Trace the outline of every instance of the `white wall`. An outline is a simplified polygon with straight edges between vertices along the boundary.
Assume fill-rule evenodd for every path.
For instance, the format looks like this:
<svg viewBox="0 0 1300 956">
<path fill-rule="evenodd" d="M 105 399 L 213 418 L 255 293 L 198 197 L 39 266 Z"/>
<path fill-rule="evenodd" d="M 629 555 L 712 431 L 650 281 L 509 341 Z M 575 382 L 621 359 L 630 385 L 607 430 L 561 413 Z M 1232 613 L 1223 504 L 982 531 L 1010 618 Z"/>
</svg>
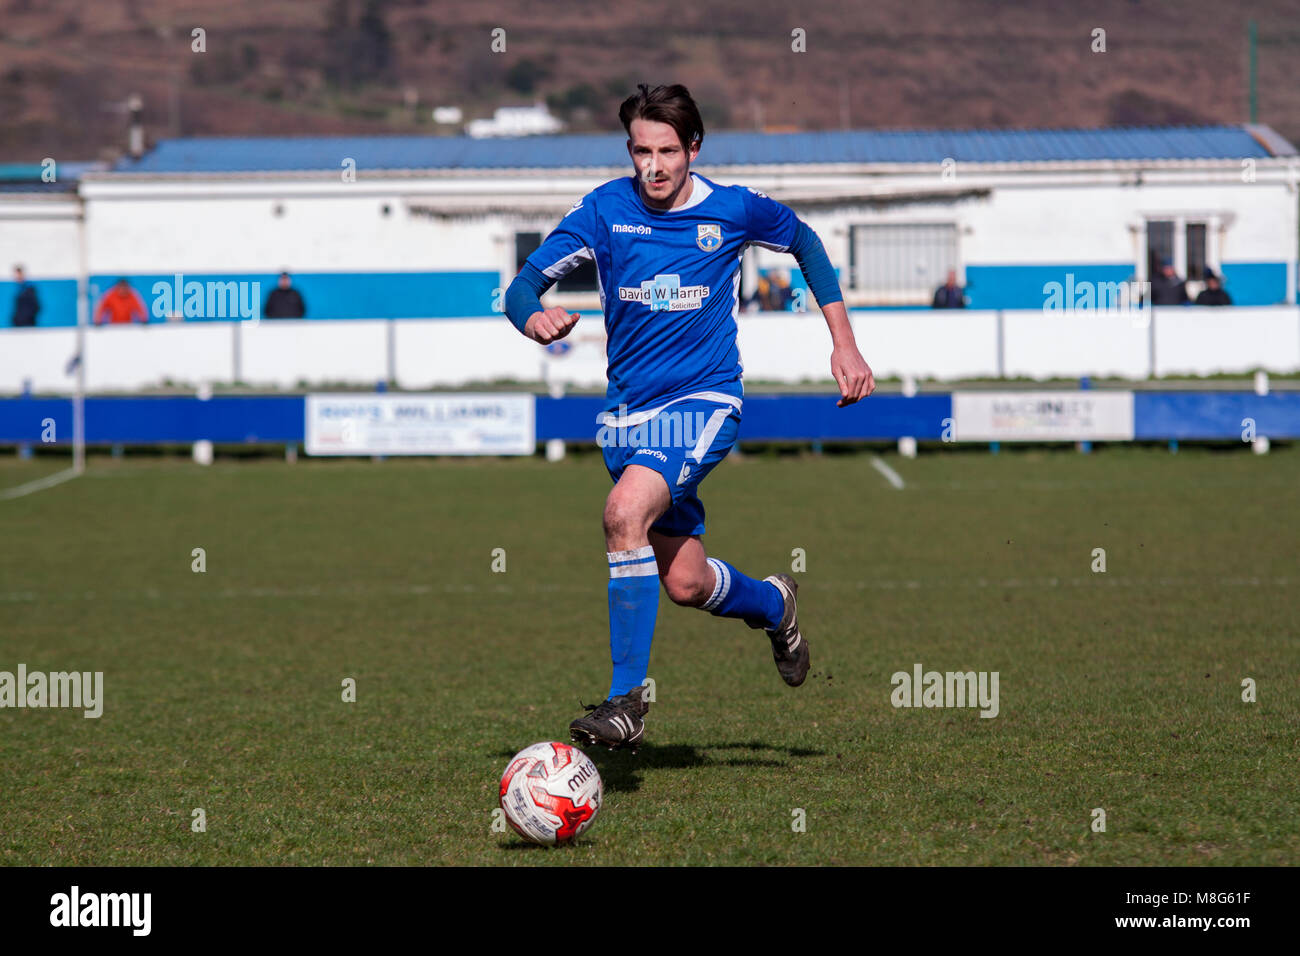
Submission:
<svg viewBox="0 0 1300 956">
<path fill-rule="evenodd" d="M 62 197 L 53 200 L 43 197 L 16 198 L 23 194 L 13 194 L 8 198 L 0 196 L 0 278 L 11 279 L 13 265 L 25 265 L 29 279 L 76 279 L 78 272 L 78 235 L 76 217 L 79 212 L 79 202 Z M 8 323 L 8 313 L 0 317 L 0 322 Z"/>
<path fill-rule="evenodd" d="M 241 379 L 251 385 L 295 388 L 298 382 L 373 384 L 387 378 L 388 323 L 382 320 L 328 321 L 267 321 L 240 324 Z"/>
<path fill-rule="evenodd" d="M 233 380 L 238 346 L 242 379 L 255 385 L 294 388 L 298 382 L 372 386 L 391 371 L 399 388 L 422 389 L 504 379 L 561 381 L 587 386 L 604 384 L 604 335 L 600 321 L 584 320 L 570 337 L 571 351 L 557 357 L 519 335 L 504 317 L 458 320 L 277 321 L 246 324 L 199 322 L 87 329 L 87 384 L 91 390 L 131 390 L 160 385 L 164 379 L 192 384 Z M 1153 341 L 1157 374 L 1245 373 L 1259 366 L 1275 372 L 1300 372 L 1300 308 L 1212 308 L 1159 309 L 1154 331 L 1126 317 L 1034 312 L 1004 312 L 1000 362 L 997 313 L 970 311 L 951 315 L 912 311 L 855 313 L 852 322 L 862 353 L 879 377 L 905 375 L 943 380 L 997 376 L 1000 364 L 1007 375 L 1039 378 L 1113 375 L 1137 379 L 1147 377 Z M 830 336 L 820 315 L 742 315 L 738 340 L 747 381 L 829 381 Z M 70 392 L 73 380 L 64 370 L 75 349 L 75 328 L 37 328 L 0 331 L 0 393 L 16 394 L 28 378 L 38 391 Z"/>
<path fill-rule="evenodd" d="M 931 313 L 923 311 L 856 313 L 853 318 L 855 337 L 861 351 L 875 373 L 885 376 L 910 375 L 948 379 L 997 375 L 997 318 L 994 312 Z M 819 316 L 824 338 L 822 376 L 829 379 L 829 334 Z M 772 357 L 779 370 L 779 352 Z"/>
<path fill-rule="evenodd" d="M 233 357 L 233 327 L 230 323 L 203 322 L 121 326 L 88 329 L 86 339 L 86 388 L 92 391 L 142 388 L 159 385 L 167 378 L 175 382 L 230 381 Z M 75 329 L 51 329 L 69 335 L 68 355 L 75 351 Z"/>
<path fill-rule="evenodd" d="M 396 382 L 403 388 L 424 388 L 438 384 L 463 384 L 500 378 L 514 378 L 533 381 L 540 380 L 547 355 L 543 347 L 523 337 L 503 315 L 494 319 L 404 321 L 397 323 Z M 581 319 L 579 324 L 597 324 Z"/>
<path fill-rule="evenodd" d="M 995 190 L 989 202 L 962 206 L 962 220 L 971 230 L 963 239 L 963 259 L 984 264 L 1073 264 L 1137 262 L 1137 255 L 1145 256 L 1145 246 L 1137 246 L 1131 227 L 1149 219 L 1180 215 L 1190 218 L 1218 215 L 1228 219 L 1223 228 L 1222 260 L 1230 262 L 1293 261 L 1296 253 L 1296 193 L 1283 183 L 1145 183 L 1141 185 L 1037 186 L 1029 179 L 1017 186 L 1005 185 Z"/>
<path fill-rule="evenodd" d="M 1004 315 L 1004 371 L 1008 377 L 1043 378 L 1049 369 L 1052 375 L 1074 377 L 1084 375 L 1144 378 L 1149 372 L 1149 314 L 1137 311 L 1134 318 L 1084 313 L 1007 311 Z"/>
<path fill-rule="evenodd" d="M 495 270 L 501 266 L 496 236 L 502 228 L 487 218 L 441 220 L 409 215 L 398 187 L 385 194 L 351 194 L 341 185 L 339 195 L 234 197 L 210 198 L 197 194 L 172 198 L 90 202 L 87 215 L 89 270 L 93 273 L 272 273 L 284 268 L 304 272 L 373 272 Z M 391 210 L 386 217 L 381 210 L 385 204 Z"/>
<path fill-rule="evenodd" d="M 1300 365 L 1300 310 L 1292 307 L 1259 307 L 1232 310 L 1229 316 L 1218 316 L 1219 310 L 1204 308 L 1181 308 L 1160 310 L 1155 326 L 1155 368 L 1158 375 L 1194 374 L 1207 375 L 1223 371 L 1260 367 L 1277 372 L 1295 371 Z"/>
<path fill-rule="evenodd" d="M 284 265 L 294 270 L 346 272 L 511 269 L 514 231 L 552 228 L 575 199 L 610 177 L 610 171 L 531 176 L 503 170 L 466 176 L 373 176 L 350 183 L 317 174 L 237 180 L 155 180 L 122 176 L 91 178 L 80 185 L 86 200 L 91 272 L 270 272 Z M 791 201 L 824 240 L 835 266 L 848 270 L 848 228 L 855 223 L 958 222 L 961 261 L 992 265 L 1135 263 L 1143 254 L 1132 228 L 1148 218 L 1223 216 L 1221 259 L 1230 262 L 1294 262 L 1297 257 L 1297 195 L 1280 168 L 1263 165 L 1254 183 L 1242 183 L 1240 169 L 1230 162 L 1143 171 L 1138 185 L 1135 171 L 1022 169 L 962 164 L 953 181 L 941 181 L 937 171 L 897 170 L 876 175 L 795 168 L 776 175 L 759 170 L 708 173 L 720 183 L 745 183 Z M 884 190 L 911 196 L 905 201 L 866 206 L 850 198 Z M 792 266 L 790 258 L 756 249 L 759 265 Z M 434 207 L 457 214 L 444 218 L 410 215 L 409 207 Z M 63 264 L 46 274 L 74 275 L 73 265 Z M 972 190 L 988 190 L 984 198 L 951 198 Z M 798 205 L 799 196 L 820 196 L 817 205 Z M 825 201 L 836 194 L 847 197 L 842 205 Z"/>
</svg>

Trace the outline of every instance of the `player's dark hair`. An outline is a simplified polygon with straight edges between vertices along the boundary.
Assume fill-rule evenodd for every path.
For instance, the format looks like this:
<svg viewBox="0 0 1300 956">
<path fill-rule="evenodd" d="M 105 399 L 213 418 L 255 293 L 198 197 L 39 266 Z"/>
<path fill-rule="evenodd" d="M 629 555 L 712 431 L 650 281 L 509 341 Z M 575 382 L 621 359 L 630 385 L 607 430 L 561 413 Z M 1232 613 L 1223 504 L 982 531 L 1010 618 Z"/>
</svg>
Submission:
<svg viewBox="0 0 1300 956">
<path fill-rule="evenodd" d="M 674 128 L 685 151 L 689 154 L 692 144 L 701 144 L 704 137 L 704 126 L 698 107 L 685 86 L 678 84 L 650 88 L 645 84 L 638 84 L 639 93 L 633 95 L 624 100 L 619 111 L 619 118 L 630 138 L 630 123 L 637 119 L 666 123 Z"/>
</svg>

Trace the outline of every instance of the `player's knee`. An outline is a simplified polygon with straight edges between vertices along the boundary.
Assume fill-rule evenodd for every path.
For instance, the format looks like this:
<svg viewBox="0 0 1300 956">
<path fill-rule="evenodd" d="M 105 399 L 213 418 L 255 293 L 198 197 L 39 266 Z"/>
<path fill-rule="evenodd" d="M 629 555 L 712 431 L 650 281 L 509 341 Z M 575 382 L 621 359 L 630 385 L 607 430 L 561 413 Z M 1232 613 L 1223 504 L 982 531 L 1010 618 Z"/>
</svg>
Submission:
<svg viewBox="0 0 1300 956">
<path fill-rule="evenodd" d="M 712 581 L 706 587 L 705 582 L 697 578 L 678 577 L 670 576 L 663 579 L 665 590 L 671 600 L 676 604 L 683 606 L 698 607 L 706 602 L 712 591 Z"/>
<path fill-rule="evenodd" d="M 604 509 L 603 520 L 605 534 L 608 540 L 619 540 L 627 538 L 638 538 L 643 537 L 649 524 L 641 508 L 634 503 L 621 496 L 611 494 Z"/>
</svg>

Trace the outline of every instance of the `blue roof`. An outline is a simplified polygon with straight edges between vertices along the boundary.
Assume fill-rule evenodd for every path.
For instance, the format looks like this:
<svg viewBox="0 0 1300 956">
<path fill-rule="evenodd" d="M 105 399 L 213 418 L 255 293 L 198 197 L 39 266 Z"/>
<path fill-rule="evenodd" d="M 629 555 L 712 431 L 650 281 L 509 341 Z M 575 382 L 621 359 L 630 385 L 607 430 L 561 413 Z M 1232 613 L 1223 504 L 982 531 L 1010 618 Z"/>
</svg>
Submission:
<svg viewBox="0 0 1300 956">
<path fill-rule="evenodd" d="M 1295 148 L 1267 127 L 1204 126 L 1082 129 L 909 131 L 874 130 L 774 133 L 726 131 L 707 133 L 697 166 L 844 163 L 939 163 L 946 158 L 970 162 L 1031 162 L 1107 160 L 1173 160 L 1267 158 L 1276 155 L 1295 155 Z M 264 138 L 204 138 L 165 140 L 140 159 L 117 162 L 114 171 L 141 173 L 227 173 L 341 169 L 345 157 L 355 160 L 358 169 L 390 170 L 546 168 L 622 166 L 628 162 L 623 134 L 581 134 L 481 139 L 437 136 Z"/>
</svg>

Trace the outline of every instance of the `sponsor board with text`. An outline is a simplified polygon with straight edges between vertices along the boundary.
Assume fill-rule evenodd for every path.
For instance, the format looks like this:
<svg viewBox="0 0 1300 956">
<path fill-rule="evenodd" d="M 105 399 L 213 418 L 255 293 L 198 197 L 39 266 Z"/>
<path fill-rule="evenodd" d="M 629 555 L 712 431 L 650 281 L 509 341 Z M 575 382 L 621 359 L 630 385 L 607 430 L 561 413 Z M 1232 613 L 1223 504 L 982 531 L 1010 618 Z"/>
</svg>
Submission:
<svg viewBox="0 0 1300 956">
<path fill-rule="evenodd" d="M 529 394 L 433 393 L 396 395 L 378 394 L 309 394 L 305 400 L 305 449 L 309 455 L 529 455 L 536 450 L 534 395 Z"/>
<path fill-rule="evenodd" d="M 1134 393 L 1126 391 L 1055 391 L 965 392 L 953 392 L 954 438 L 958 441 L 1075 441 L 1098 440 L 1128 441 L 1134 438 Z"/>
</svg>

